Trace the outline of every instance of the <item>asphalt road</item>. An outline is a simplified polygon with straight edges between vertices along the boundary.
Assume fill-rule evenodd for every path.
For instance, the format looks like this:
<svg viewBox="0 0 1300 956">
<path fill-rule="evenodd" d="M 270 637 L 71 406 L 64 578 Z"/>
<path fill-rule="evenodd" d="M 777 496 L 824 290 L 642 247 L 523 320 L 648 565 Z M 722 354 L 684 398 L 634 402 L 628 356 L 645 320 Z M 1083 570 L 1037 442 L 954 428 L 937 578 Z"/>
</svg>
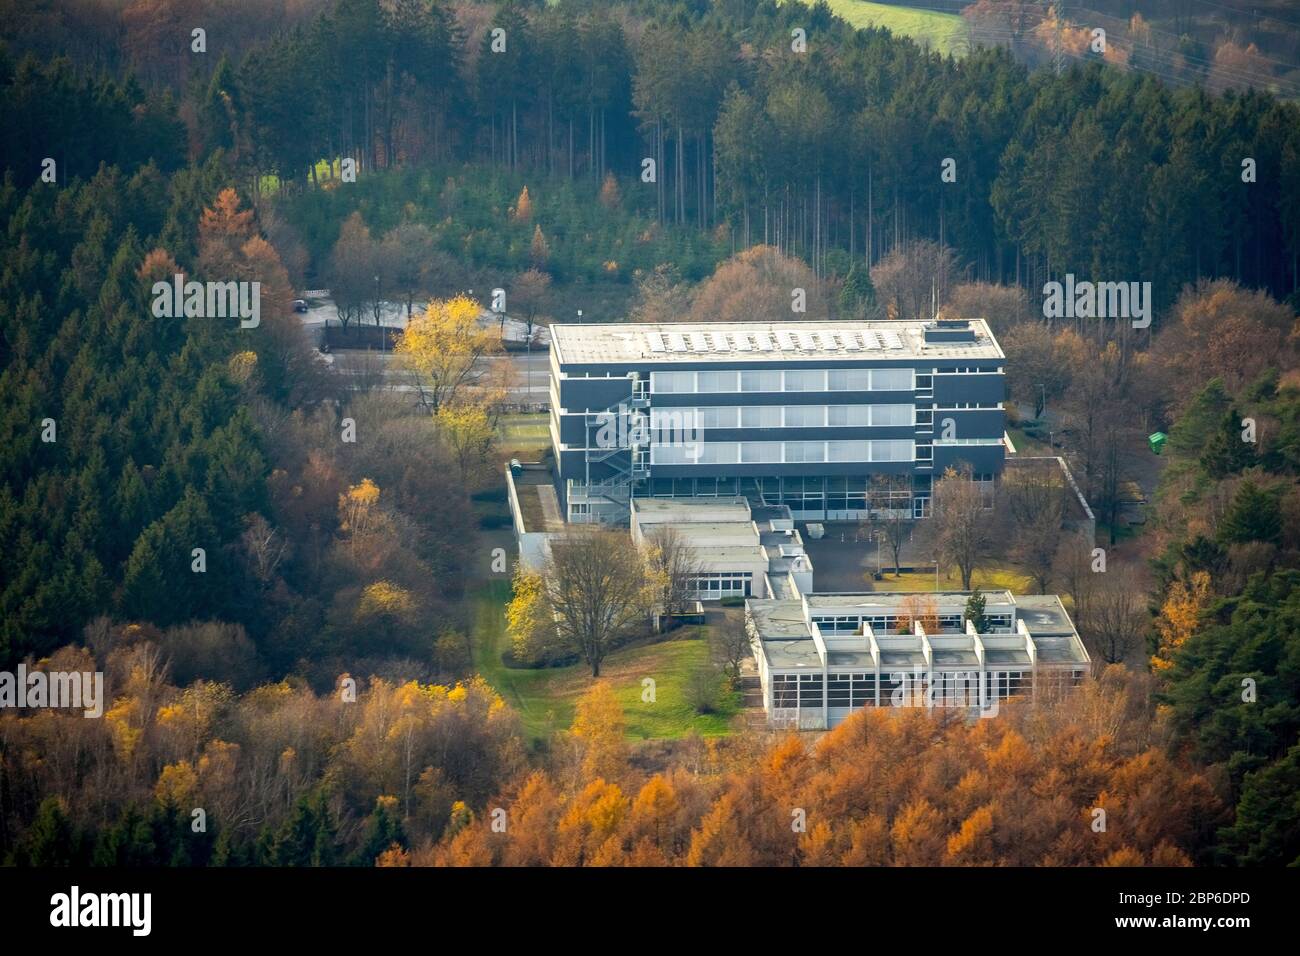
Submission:
<svg viewBox="0 0 1300 956">
<path fill-rule="evenodd" d="M 415 391 L 404 373 L 394 368 L 392 352 L 349 350 L 341 350 L 330 354 L 331 365 L 338 374 L 356 377 L 381 376 L 384 387 L 399 391 Z M 508 352 L 507 357 L 515 367 L 517 385 L 511 389 L 512 396 L 520 403 L 542 403 L 549 399 L 549 355 L 543 330 L 543 344 L 529 352 Z M 312 341 L 319 343 L 320 333 L 327 324 L 338 324 L 337 308 L 329 297 L 307 297 L 308 312 L 299 314 L 305 329 L 316 334 Z M 405 303 L 383 303 L 384 325 L 401 328 L 407 323 Z M 525 333 L 524 324 L 507 319 L 506 331 L 520 337 Z M 498 326 L 499 320 L 489 312 L 483 312 L 483 323 Z M 424 304 L 417 301 L 413 306 L 417 312 Z"/>
</svg>

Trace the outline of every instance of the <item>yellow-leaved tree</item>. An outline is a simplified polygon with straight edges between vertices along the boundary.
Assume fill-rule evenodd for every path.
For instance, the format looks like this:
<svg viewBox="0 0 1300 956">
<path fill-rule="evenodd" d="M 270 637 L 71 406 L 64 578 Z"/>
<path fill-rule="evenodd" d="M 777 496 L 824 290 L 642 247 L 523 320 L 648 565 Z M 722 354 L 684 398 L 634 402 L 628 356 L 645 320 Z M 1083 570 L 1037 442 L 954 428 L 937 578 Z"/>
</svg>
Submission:
<svg viewBox="0 0 1300 956">
<path fill-rule="evenodd" d="M 441 434 L 451 449 L 459 467 L 462 485 L 469 487 L 471 478 L 478 476 L 487 467 L 495 436 L 494 424 L 486 409 L 476 404 L 459 403 L 452 405 L 444 405 L 437 411 L 437 422 Z"/>
<path fill-rule="evenodd" d="M 1201 614 L 1209 602 L 1210 578 L 1207 572 L 1199 571 L 1192 574 L 1190 585 L 1180 580 L 1174 582 L 1155 622 L 1159 635 L 1159 643 L 1156 653 L 1151 659 L 1151 667 L 1158 672 L 1167 670 L 1172 667 L 1174 654 L 1195 632 Z"/>
<path fill-rule="evenodd" d="M 364 537 L 372 525 L 377 511 L 376 507 L 380 494 L 380 489 L 371 479 L 365 478 L 358 484 L 350 486 L 346 494 L 340 494 L 338 508 L 340 531 L 348 536 L 351 550 L 355 558 L 357 540 Z"/>
<path fill-rule="evenodd" d="M 417 609 L 416 601 L 409 590 L 386 580 L 382 580 L 367 585 L 363 590 L 355 612 L 357 621 L 409 623 Z"/>
<path fill-rule="evenodd" d="M 410 373 L 419 393 L 421 403 L 435 415 L 445 407 L 468 402 L 476 389 L 490 379 L 492 364 L 487 358 L 501 351 L 500 341 L 490 328 L 480 323 L 481 305 L 464 294 L 448 299 L 430 301 L 424 312 L 414 316 L 397 341 L 395 351 L 400 366 Z"/>
<path fill-rule="evenodd" d="M 542 576 L 517 564 L 513 580 L 513 596 L 506 609 L 508 634 L 511 640 L 513 656 L 517 662 L 531 664 L 544 661 L 557 647 L 553 615 L 546 597 Z"/>
<path fill-rule="evenodd" d="M 623 767 L 626 753 L 624 738 L 626 723 L 622 707 L 608 683 L 597 680 L 576 702 L 574 719 L 569 732 L 583 750 L 582 775 L 583 780 L 594 780 L 598 778 L 617 779 Z"/>
</svg>

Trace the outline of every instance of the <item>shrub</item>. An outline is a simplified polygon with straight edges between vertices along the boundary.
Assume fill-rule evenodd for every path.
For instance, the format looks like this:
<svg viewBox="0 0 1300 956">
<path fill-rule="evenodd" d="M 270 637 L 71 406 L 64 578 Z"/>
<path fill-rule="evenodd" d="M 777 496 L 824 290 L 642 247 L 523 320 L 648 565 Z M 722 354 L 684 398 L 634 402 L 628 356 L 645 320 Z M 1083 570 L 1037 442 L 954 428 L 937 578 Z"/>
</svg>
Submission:
<svg viewBox="0 0 1300 956">
<path fill-rule="evenodd" d="M 706 664 L 692 671 L 687 680 L 685 690 L 685 698 L 696 713 L 701 715 L 715 713 L 719 708 L 722 689 L 722 674 L 711 664 Z"/>
</svg>

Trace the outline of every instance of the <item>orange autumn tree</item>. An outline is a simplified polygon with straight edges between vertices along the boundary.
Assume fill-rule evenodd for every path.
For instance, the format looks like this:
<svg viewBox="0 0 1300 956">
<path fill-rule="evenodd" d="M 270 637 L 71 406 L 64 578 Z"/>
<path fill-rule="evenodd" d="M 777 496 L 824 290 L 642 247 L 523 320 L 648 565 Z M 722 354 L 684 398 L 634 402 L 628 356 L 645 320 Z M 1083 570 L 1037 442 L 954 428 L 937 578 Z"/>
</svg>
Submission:
<svg viewBox="0 0 1300 956">
<path fill-rule="evenodd" d="M 213 205 L 203 210 L 199 223 L 199 269 L 215 278 L 223 278 L 233 272 L 241 260 L 240 252 L 245 243 L 257 234 L 252 209 L 240 209 L 240 201 L 235 189 L 227 188 L 220 192 Z"/>
<path fill-rule="evenodd" d="M 529 191 L 526 185 L 522 189 L 515 204 L 511 209 L 511 218 L 520 222 L 527 222 L 531 220 L 532 214 L 532 202 Z"/>
<path fill-rule="evenodd" d="M 527 830 L 492 835 L 482 823 L 443 841 L 426 855 L 430 862 L 478 864 L 488 861 L 514 864 L 755 866 L 772 865 L 1009 865 L 1014 866 L 1189 865 L 1204 829 L 1224 819 L 1224 807 L 1209 779 L 1167 754 L 1161 716 L 1149 710 L 1150 678 L 1115 665 L 1049 710 L 1007 703 L 997 719 L 968 722 L 956 715 L 865 709 L 812 744 L 792 734 L 758 749 L 738 738 L 719 773 L 659 773 L 642 784 L 636 767 L 626 762 L 610 776 L 577 779 L 563 787 L 538 770 L 515 796 L 503 798 L 511 828 L 527 818 Z M 1106 812 L 1106 829 L 1094 829 L 1098 809 Z"/>
<path fill-rule="evenodd" d="M 927 633 L 933 634 L 939 632 L 939 624 L 937 606 L 932 596 L 924 593 L 917 593 L 907 595 L 899 609 L 897 627 L 900 633 L 912 633 L 914 623 L 920 623 Z"/>
<path fill-rule="evenodd" d="M 1159 637 L 1158 647 L 1150 662 L 1153 669 L 1159 672 L 1167 671 L 1173 664 L 1174 655 L 1196 631 L 1202 613 L 1209 603 L 1210 589 L 1210 580 L 1208 572 L 1198 571 L 1193 574 L 1189 584 L 1180 580 L 1174 582 L 1155 622 Z"/>
<path fill-rule="evenodd" d="M 582 774 L 585 780 L 604 776 L 615 777 L 626 759 L 626 748 L 623 738 L 627 727 L 621 704 L 606 681 L 597 681 L 577 701 L 573 723 L 570 732 L 582 753 Z"/>
</svg>

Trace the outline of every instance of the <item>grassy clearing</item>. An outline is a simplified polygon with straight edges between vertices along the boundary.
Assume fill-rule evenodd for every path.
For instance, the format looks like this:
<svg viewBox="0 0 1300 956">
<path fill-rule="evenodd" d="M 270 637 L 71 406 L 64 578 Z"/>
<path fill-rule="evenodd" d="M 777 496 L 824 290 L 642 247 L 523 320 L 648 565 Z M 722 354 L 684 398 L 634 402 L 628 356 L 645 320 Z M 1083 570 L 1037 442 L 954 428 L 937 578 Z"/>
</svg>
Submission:
<svg viewBox="0 0 1300 956">
<path fill-rule="evenodd" d="M 889 29 L 894 34 L 911 38 L 920 45 L 928 45 L 931 49 L 944 54 L 963 55 L 968 51 L 968 31 L 964 20 L 958 15 L 896 6 L 864 0 L 827 0 L 831 11 L 856 28 L 876 27 Z"/>
<path fill-rule="evenodd" d="M 708 647 L 702 629 L 690 629 L 686 637 L 613 653 L 602 666 L 602 678 L 610 682 L 625 712 L 628 739 L 679 738 L 694 732 L 706 737 L 728 734 L 731 720 L 739 709 L 739 702 L 730 694 L 719 713 L 698 716 L 686 699 L 685 690 L 689 676 L 708 660 Z M 473 643 L 473 665 L 521 716 L 528 736 L 542 739 L 571 725 L 576 700 L 591 684 L 590 674 L 585 665 L 533 670 L 507 668 L 500 657 L 509 640 L 505 632 L 504 608 L 509 596 L 509 584 L 500 581 L 489 584 L 477 597 Z M 643 678 L 655 679 L 656 701 L 648 704 L 641 699 Z"/>
<path fill-rule="evenodd" d="M 517 414 L 503 415 L 498 423 L 498 436 L 503 448 L 514 450 L 541 449 L 547 447 L 550 442 L 549 415 L 544 414 Z"/>
<path fill-rule="evenodd" d="M 972 585 L 986 591 L 997 589 L 1009 590 L 1014 594 L 1034 594 L 1031 576 L 1009 566 L 996 568 L 976 570 L 972 578 Z M 932 572 L 926 573 L 905 572 L 895 578 L 891 570 L 886 570 L 883 581 L 868 582 L 875 591 L 935 591 L 935 576 Z M 946 574 L 941 572 L 938 579 L 939 590 L 962 590 L 962 583 L 959 575 L 951 572 Z"/>
</svg>

